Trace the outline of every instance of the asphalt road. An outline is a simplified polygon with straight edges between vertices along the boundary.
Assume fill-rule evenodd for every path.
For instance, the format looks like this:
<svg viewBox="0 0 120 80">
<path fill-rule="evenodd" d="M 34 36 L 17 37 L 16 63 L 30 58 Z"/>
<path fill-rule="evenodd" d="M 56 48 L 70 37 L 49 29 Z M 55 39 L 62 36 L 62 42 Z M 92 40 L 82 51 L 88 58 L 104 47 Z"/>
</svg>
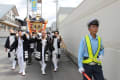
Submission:
<svg viewBox="0 0 120 80">
<path fill-rule="evenodd" d="M 60 62 L 59 63 L 59 68 L 58 72 L 53 72 L 53 63 L 52 65 L 51 61 L 48 63 L 46 71 L 46 73 L 48 74 L 44 75 L 41 74 L 40 65 L 38 61 L 34 60 L 33 61 L 32 65 L 28 66 L 27 67 L 26 72 L 26 76 L 22 76 L 19 74 L 18 73 L 18 65 L 16 69 L 17 70 L 11 70 L 11 63 L 9 59 L 7 57 L 7 53 L 4 52 L 4 50 L 3 46 L 4 45 L 0 46 L 0 80 L 82 80 L 80 73 L 78 71 L 77 66 L 64 54 L 66 53 L 62 53 Z"/>
</svg>

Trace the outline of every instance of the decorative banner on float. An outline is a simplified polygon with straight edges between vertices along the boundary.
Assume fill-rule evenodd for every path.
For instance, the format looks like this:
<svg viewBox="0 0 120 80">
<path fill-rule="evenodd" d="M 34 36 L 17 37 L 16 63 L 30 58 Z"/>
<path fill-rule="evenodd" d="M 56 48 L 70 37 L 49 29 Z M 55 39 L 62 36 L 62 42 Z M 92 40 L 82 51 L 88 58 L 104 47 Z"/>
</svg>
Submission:
<svg viewBox="0 0 120 80">
<path fill-rule="evenodd" d="M 32 0 L 32 11 L 37 11 L 37 0 Z"/>
</svg>

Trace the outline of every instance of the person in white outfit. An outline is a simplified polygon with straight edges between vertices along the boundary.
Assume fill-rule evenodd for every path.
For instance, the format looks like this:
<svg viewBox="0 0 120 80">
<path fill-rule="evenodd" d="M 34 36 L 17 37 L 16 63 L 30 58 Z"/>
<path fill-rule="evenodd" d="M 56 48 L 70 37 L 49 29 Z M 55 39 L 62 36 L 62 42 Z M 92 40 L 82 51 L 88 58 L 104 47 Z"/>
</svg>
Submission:
<svg viewBox="0 0 120 80">
<path fill-rule="evenodd" d="M 60 32 L 56 31 L 55 30 L 52 42 L 52 46 L 53 44 L 54 50 L 52 52 L 52 60 L 54 67 L 54 68 L 55 73 L 58 69 L 58 62 L 60 58 L 60 53 L 61 55 L 60 49 L 61 37 L 60 38 L 59 33 Z"/>
<path fill-rule="evenodd" d="M 26 60 L 28 57 L 28 53 L 26 49 L 25 51 L 25 47 L 28 47 L 23 45 L 26 45 L 25 44 L 24 39 L 26 40 L 27 40 L 27 34 L 22 35 L 22 31 L 20 29 L 18 32 L 18 38 L 15 43 L 16 45 L 12 47 L 12 49 L 16 48 L 16 52 L 19 66 L 20 70 L 19 68 L 19 73 L 23 75 L 24 77 L 26 75 L 25 71 L 26 67 Z M 26 36 L 26 39 L 25 38 Z M 24 43 L 24 44 L 23 44 L 23 43 Z"/>
<path fill-rule="evenodd" d="M 20 68 L 19 73 L 22 73 L 22 75 L 25 75 L 25 70 L 26 64 L 24 63 L 23 50 L 23 42 L 22 35 L 22 31 L 19 31 L 18 34 L 19 34 L 18 39 L 18 44 L 17 51 L 17 55 L 19 67 Z"/>
<path fill-rule="evenodd" d="M 39 37 L 36 38 L 37 44 L 37 49 L 38 53 L 37 53 L 39 56 L 37 58 L 40 63 L 41 67 L 42 74 L 46 74 L 45 70 L 47 65 L 48 59 L 49 43 L 49 42 L 47 38 L 46 31 L 42 31 L 42 37 L 40 38 L 41 37 L 37 38 Z"/>
<path fill-rule="evenodd" d="M 17 63 L 16 59 L 17 61 L 16 54 L 16 49 L 11 50 L 11 48 L 15 45 L 15 41 L 17 38 L 16 37 L 16 33 L 13 33 L 15 32 L 11 29 L 9 30 L 10 32 L 10 37 L 9 35 L 5 43 L 5 51 L 8 52 L 8 57 L 10 60 L 11 62 L 12 60 L 12 70 L 14 70 L 16 66 L 16 61 Z"/>
</svg>

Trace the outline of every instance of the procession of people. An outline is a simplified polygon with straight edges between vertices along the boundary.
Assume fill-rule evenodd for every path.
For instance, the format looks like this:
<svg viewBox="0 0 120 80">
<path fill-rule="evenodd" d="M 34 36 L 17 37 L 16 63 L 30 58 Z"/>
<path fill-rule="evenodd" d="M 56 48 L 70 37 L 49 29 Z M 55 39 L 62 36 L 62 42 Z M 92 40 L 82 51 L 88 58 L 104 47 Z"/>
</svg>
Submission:
<svg viewBox="0 0 120 80">
<path fill-rule="evenodd" d="M 16 69 L 16 65 L 18 62 L 19 68 L 19 74 L 22 74 L 24 77 L 26 74 L 26 68 L 27 64 L 30 65 L 34 62 L 32 61 L 33 57 L 40 63 L 41 69 L 42 74 L 45 75 L 46 73 L 46 68 L 49 62 L 51 61 L 53 65 L 53 70 L 54 72 L 58 71 L 59 66 L 58 65 L 59 61 L 61 57 L 61 45 L 63 40 L 62 39 L 59 33 L 59 31 L 55 31 L 51 33 L 44 30 L 40 32 L 34 32 L 30 33 L 27 31 L 22 31 L 21 29 L 16 32 L 13 31 L 15 30 L 10 29 L 10 35 L 7 39 L 5 45 L 5 49 L 8 54 L 8 58 L 12 61 L 12 70 Z M 104 49 L 101 37 L 97 35 L 98 30 L 99 26 L 99 21 L 96 19 L 92 19 L 88 24 L 88 29 L 90 33 L 90 34 L 85 36 L 81 41 L 79 50 L 78 55 L 78 61 L 79 71 L 82 75 L 83 73 L 83 80 L 90 80 L 86 77 L 84 76 L 84 72 L 91 80 L 93 76 L 95 80 L 104 80 L 104 77 L 102 67 L 102 58 L 104 55 Z"/>
<path fill-rule="evenodd" d="M 5 43 L 5 49 L 8 54 L 8 58 L 12 61 L 12 68 L 10 69 L 15 70 L 16 68 L 17 62 L 19 66 L 19 71 L 18 73 L 23 75 L 24 77 L 26 74 L 26 67 L 27 65 L 31 65 L 33 63 L 32 59 L 34 58 L 39 62 L 41 66 L 41 70 L 43 75 L 46 74 L 46 67 L 48 63 L 50 60 L 50 58 L 54 67 L 53 70 L 54 72 L 58 71 L 59 65 L 58 67 L 58 63 L 60 58 L 61 50 L 60 52 L 60 47 L 62 40 L 61 36 L 60 36 L 58 31 L 54 31 L 54 34 L 53 34 L 49 32 L 43 31 L 36 33 L 38 32 L 34 32 L 30 33 L 28 31 L 24 31 L 20 29 L 19 30 L 15 32 L 15 31 L 11 29 L 9 30 L 10 32 L 10 37 L 9 35 Z"/>
</svg>

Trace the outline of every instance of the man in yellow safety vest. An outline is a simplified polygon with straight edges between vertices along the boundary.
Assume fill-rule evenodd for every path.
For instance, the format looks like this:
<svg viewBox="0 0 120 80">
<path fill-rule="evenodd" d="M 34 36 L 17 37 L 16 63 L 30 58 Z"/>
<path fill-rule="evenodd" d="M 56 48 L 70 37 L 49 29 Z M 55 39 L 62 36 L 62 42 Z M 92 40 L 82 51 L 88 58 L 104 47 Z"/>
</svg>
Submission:
<svg viewBox="0 0 120 80">
<path fill-rule="evenodd" d="M 88 23 L 88 29 L 90 33 L 90 34 L 85 36 L 81 41 L 78 55 L 78 59 L 79 71 L 81 73 L 85 72 L 88 76 L 92 79 L 93 76 L 94 80 L 104 80 L 104 79 L 101 63 L 102 57 L 104 54 L 104 49 L 101 38 L 97 34 L 99 26 L 99 21 L 96 19 L 94 19 L 92 20 Z M 88 80 L 84 77 L 83 75 L 83 80 Z"/>
</svg>

